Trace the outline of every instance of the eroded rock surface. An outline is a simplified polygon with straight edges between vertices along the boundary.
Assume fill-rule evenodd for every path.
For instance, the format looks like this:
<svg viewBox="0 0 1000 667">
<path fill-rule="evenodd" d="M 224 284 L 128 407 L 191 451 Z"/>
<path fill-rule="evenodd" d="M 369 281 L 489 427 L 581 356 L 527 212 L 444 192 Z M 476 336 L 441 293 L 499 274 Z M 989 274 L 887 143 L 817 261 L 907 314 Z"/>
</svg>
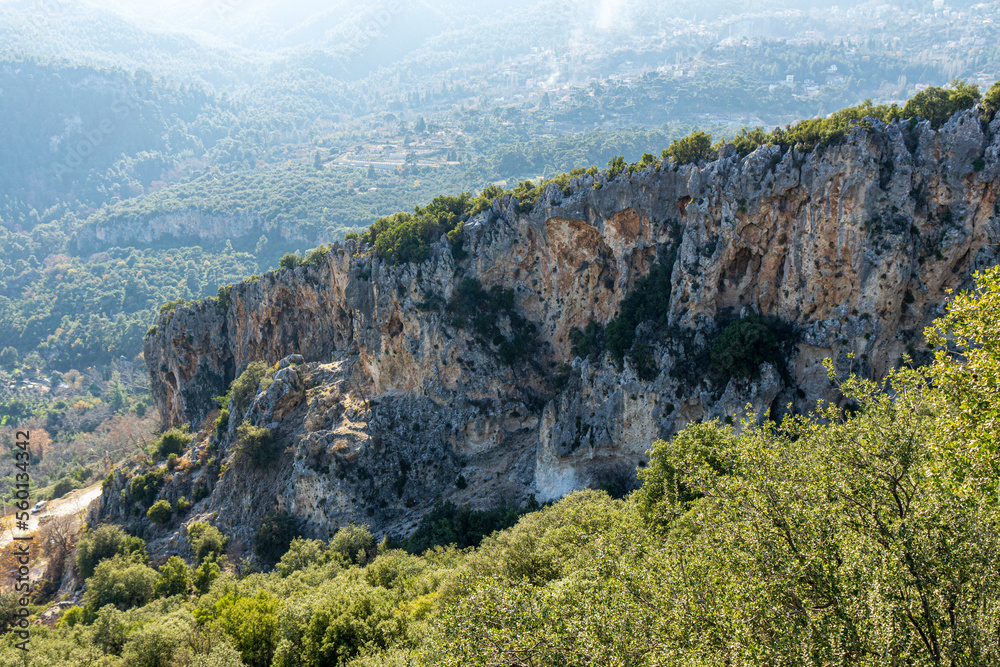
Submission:
<svg viewBox="0 0 1000 667">
<path fill-rule="evenodd" d="M 707 165 L 652 168 L 608 182 L 606 176 L 574 178 L 568 195 L 551 185 L 531 213 L 519 215 L 510 196 L 465 224 L 462 260 L 443 239 L 424 263 L 390 266 L 353 241 L 336 245 L 321 264 L 277 272 L 233 287 L 227 303 L 209 300 L 163 316 L 144 346 L 155 400 L 165 426 L 201 423 L 216 407 L 213 401 L 251 361 L 284 362 L 243 415 L 231 414 L 229 432 L 215 440 L 219 459 L 231 457 L 236 426 L 244 420 L 272 428 L 286 451 L 272 467 L 260 471 L 236 460 L 214 479 L 201 467 L 173 477 L 162 493 L 177 496 L 203 483 L 208 493 L 191 516 L 209 516 L 239 538 L 247 538 L 263 515 L 281 508 L 303 518 L 309 531 L 322 536 L 349 521 L 371 524 L 377 532 L 405 533 L 439 498 L 483 506 L 535 496 L 542 501 L 634 471 L 654 439 L 668 437 L 694 419 L 741 419 L 748 404 L 755 415 L 810 409 L 819 398 L 836 398 L 821 361 L 829 356 L 843 372 L 850 367 L 875 377 L 923 347 L 922 328 L 941 313 L 947 289 L 967 286 L 971 271 L 998 261 L 998 122 L 987 128 L 970 112 L 957 115 L 937 132 L 926 123 L 882 125 L 869 132 L 857 129 L 838 145 L 803 152 L 764 146 L 743 159 L 731 150 Z M 622 368 L 609 354 L 593 359 L 573 357 L 569 331 L 614 318 L 623 298 L 652 265 L 674 255 L 667 321 L 639 327 L 653 362 L 640 369 L 627 357 Z M 791 324 L 798 333 L 781 364 L 765 364 L 753 382 L 712 378 L 704 360 L 721 322 L 753 312 Z M 445 305 L 468 278 L 514 291 L 515 312 L 536 327 L 535 345 L 506 358 Z M 502 314 L 498 334 L 508 335 L 515 321 Z"/>
</svg>

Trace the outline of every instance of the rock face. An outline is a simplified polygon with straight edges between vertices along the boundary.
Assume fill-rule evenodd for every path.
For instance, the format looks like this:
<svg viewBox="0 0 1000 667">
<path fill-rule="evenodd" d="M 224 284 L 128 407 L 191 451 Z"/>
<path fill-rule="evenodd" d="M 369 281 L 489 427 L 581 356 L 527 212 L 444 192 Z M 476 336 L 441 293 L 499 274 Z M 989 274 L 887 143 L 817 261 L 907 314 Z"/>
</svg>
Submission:
<svg viewBox="0 0 1000 667">
<path fill-rule="evenodd" d="M 213 215 L 194 208 L 148 216 L 138 220 L 130 217 L 114 216 L 88 222 L 78 232 L 76 241 L 79 252 L 94 251 L 113 246 L 125 247 L 132 245 L 146 246 L 165 243 L 202 243 L 247 237 L 256 238 L 263 233 L 277 233 L 285 240 L 295 242 L 311 242 L 309 236 L 293 224 L 278 224 L 267 221 L 258 213 L 248 212 L 231 215 Z"/>
<path fill-rule="evenodd" d="M 755 415 L 810 409 L 819 398 L 837 399 L 821 361 L 831 357 L 838 368 L 880 376 L 906 353 L 920 355 L 923 327 L 941 313 L 947 289 L 967 286 L 971 270 L 997 263 L 1000 121 L 987 128 L 970 112 L 956 115 L 937 132 L 926 123 L 857 128 L 840 144 L 805 152 L 764 146 L 743 159 L 730 148 L 704 167 L 665 165 L 608 181 L 606 174 L 574 179 L 567 195 L 551 184 L 530 213 L 520 214 L 509 195 L 465 225 L 461 260 L 443 238 L 424 263 L 389 266 L 352 240 L 335 246 L 321 263 L 273 273 L 233 287 L 227 302 L 210 300 L 165 314 L 144 345 L 155 400 L 165 426 L 200 423 L 216 408 L 214 401 L 252 360 L 280 366 L 262 385 L 244 414 L 230 414 L 228 431 L 202 441 L 188 457 L 197 458 L 209 446 L 231 464 L 213 477 L 205 466 L 172 477 L 161 492 L 167 497 L 208 492 L 194 510 L 245 541 L 265 514 L 282 508 L 303 519 L 308 532 L 322 536 L 350 521 L 369 524 L 378 532 L 406 533 L 439 498 L 482 506 L 528 497 L 549 500 L 582 486 L 631 481 L 649 446 L 697 419 L 741 419 L 748 404 Z M 649 354 L 645 363 L 573 356 L 570 330 L 611 320 L 638 279 L 673 256 L 668 314 L 663 322 L 641 324 L 636 332 Z M 797 332 L 780 364 L 764 364 L 752 382 L 713 377 L 704 361 L 722 322 L 754 312 L 786 322 Z M 494 333 L 480 331 L 451 304 L 468 280 L 513 291 L 513 308 L 496 312 Z M 242 421 L 270 428 L 285 452 L 267 469 L 231 457 Z M 533 343 L 501 349 L 525 321 L 534 326 Z M 105 494 L 105 513 L 127 517 L 116 494 Z"/>
</svg>

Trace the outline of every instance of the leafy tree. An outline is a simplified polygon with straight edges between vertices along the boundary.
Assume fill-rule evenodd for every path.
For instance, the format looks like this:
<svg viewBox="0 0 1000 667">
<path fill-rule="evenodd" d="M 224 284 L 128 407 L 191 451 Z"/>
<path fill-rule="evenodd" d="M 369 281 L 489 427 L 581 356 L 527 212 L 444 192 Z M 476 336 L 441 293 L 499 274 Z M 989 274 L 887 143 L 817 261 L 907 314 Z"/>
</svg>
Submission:
<svg viewBox="0 0 1000 667">
<path fill-rule="evenodd" d="M 0 352 L 0 365 L 11 370 L 17 366 L 19 359 L 19 355 L 17 351 L 14 347 L 6 346 Z"/>
<path fill-rule="evenodd" d="M 279 261 L 278 265 L 280 269 L 293 269 L 303 264 L 303 260 L 299 256 L 292 253 L 286 253 Z"/>
<path fill-rule="evenodd" d="M 711 361 L 716 371 L 725 378 L 749 379 L 759 375 L 759 366 L 766 361 L 776 362 L 778 358 L 778 338 L 766 320 L 758 315 L 752 315 L 730 323 L 716 340 L 711 349 Z"/>
<path fill-rule="evenodd" d="M 320 667 L 324 665 L 345 664 L 363 652 L 387 648 L 395 638 L 404 634 L 402 621 L 395 611 L 390 592 L 383 589 L 364 586 L 353 586 L 334 591 L 312 614 L 305 629 L 303 640 L 302 663 L 309 667 Z"/>
<path fill-rule="evenodd" d="M 217 560 L 225 554 L 225 549 L 228 539 L 219 529 L 205 522 L 193 522 L 188 528 L 187 538 L 191 548 L 193 556 L 198 563 L 203 563 L 207 560 Z"/>
<path fill-rule="evenodd" d="M 625 171 L 628 165 L 623 156 L 616 156 L 609 161 L 607 173 L 609 181 L 613 181 L 621 174 Z"/>
<path fill-rule="evenodd" d="M 110 603 L 98 610 L 93 625 L 93 644 L 106 654 L 120 656 L 127 640 L 129 627 L 126 614 Z"/>
<path fill-rule="evenodd" d="M 176 556 L 171 556 L 159 569 L 159 576 L 154 589 L 157 597 L 168 597 L 176 595 L 186 595 L 191 587 L 191 577 L 189 569 L 184 560 Z"/>
<path fill-rule="evenodd" d="M 285 512 L 279 512 L 264 519 L 253 535 L 253 546 L 254 554 L 264 567 L 273 568 L 288 550 L 290 545 L 294 539 L 300 536 L 300 531 L 297 518 Z"/>
<path fill-rule="evenodd" d="M 322 565 L 329 561 L 332 554 L 327 548 L 327 544 L 320 540 L 312 539 L 308 540 L 301 537 L 295 537 L 290 543 L 287 550 L 276 564 L 274 569 L 281 577 L 286 577 L 296 571 L 304 569 L 313 565 Z"/>
<path fill-rule="evenodd" d="M 154 590 L 158 577 L 156 571 L 131 557 L 116 555 L 97 564 L 91 577 L 87 581 L 87 589 L 84 596 L 85 603 L 93 610 L 98 610 L 110 604 L 123 611 L 146 604 L 154 598 Z"/>
<path fill-rule="evenodd" d="M 278 639 L 278 613 L 280 608 L 278 599 L 264 590 L 251 597 L 240 597 L 229 593 L 216 604 L 217 624 L 227 635 L 241 655 L 244 663 L 247 667 L 267 667 L 271 664 Z"/>
<path fill-rule="evenodd" d="M 219 641 L 214 645 L 209 653 L 197 656 L 192 660 L 191 667 L 245 667 L 240 654 L 229 641 Z"/>
<path fill-rule="evenodd" d="M 367 563 L 374 550 L 375 540 L 368 527 L 350 524 L 339 529 L 329 543 L 330 552 L 340 555 L 345 562 L 362 565 Z"/>
<path fill-rule="evenodd" d="M 212 584 L 221 574 L 221 568 L 214 558 L 206 558 L 194 571 L 192 578 L 192 584 L 196 592 L 201 595 L 207 594 Z"/>
<path fill-rule="evenodd" d="M 981 101 L 982 108 L 985 113 L 988 120 L 992 120 L 1000 109 L 1000 80 L 991 86 L 983 97 Z"/>
<path fill-rule="evenodd" d="M 697 131 L 686 137 L 673 141 L 668 148 L 663 151 L 663 158 L 671 158 L 679 165 L 694 163 L 707 159 L 712 148 L 711 135 L 701 131 Z"/>
<path fill-rule="evenodd" d="M 930 87 L 915 94 L 905 105 L 902 113 L 905 118 L 914 118 L 919 117 L 929 120 L 934 128 L 938 128 L 946 122 L 955 112 L 971 108 L 980 97 L 980 92 L 977 86 L 956 79 L 952 84 L 952 89 L 947 89 L 936 87 Z"/>
<path fill-rule="evenodd" d="M 54 499 L 61 498 L 77 487 L 72 478 L 64 477 L 57 482 L 52 488 L 49 498 Z"/>
<path fill-rule="evenodd" d="M 125 553 L 122 549 L 129 537 L 121 527 L 107 524 L 103 524 L 91 531 L 83 534 L 78 542 L 76 562 L 77 570 L 82 578 L 86 579 L 93 575 L 96 565 L 103 560 L 111 558 L 118 554 Z M 140 538 L 132 538 L 142 543 L 142 554 L 145 554 L 144 543 Z M 134 553 L 129 550 L 128 554 Z"/>
</svg>

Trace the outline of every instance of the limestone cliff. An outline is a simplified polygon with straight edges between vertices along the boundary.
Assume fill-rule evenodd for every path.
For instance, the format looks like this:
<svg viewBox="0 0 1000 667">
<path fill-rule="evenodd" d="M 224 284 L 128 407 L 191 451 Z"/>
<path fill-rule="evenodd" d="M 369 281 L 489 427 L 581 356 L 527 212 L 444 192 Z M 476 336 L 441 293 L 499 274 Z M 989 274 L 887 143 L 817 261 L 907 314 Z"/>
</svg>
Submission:
<svg viewBox="0 0 1000 667">
<path fill-rule="evenodd" d="M 154 214 L 137 218 L 116 214 L 96 217 L 86 222 L 77 233 L 76 240 L 77 249 L 82 252 L 93 251 L 115 246 L 121 247 L 187 243 L 196 244 L 237 239 L 247 237 L 255 240 L 262 234 L 280 236 L 284 241 L 308 243 L 315 240 L 295 224 L 281 223 L 265 220 L 261 213 L 252 211 L 229 214 L 211 214 L 193 207 L 176 211 Z"/>
<path fill-rule="evenodd" d="M 567 194 L 550 185 L 531 213 L 520 214 L 509 196 L 465 224 L 462 259 L 443 238 L 424 263 L 389 266 L 355 241 L 334 246 L 322 263 L 269 274 L 233 288 L 226 302 L 207 301 L 163 315 L 144 345 L 155 400 L 165 426 L 200 423 L 216 409 L 213 401 L 251 361 L 281 362 L 242 415 L 232 414 L 226 434 L 201 437 L 189 457 L 193 461 L 212 445 L 222 460 L 232 455 L 236 426 L 244 420 L 273 429 L 285 451 L 277 463 L 263 470 L 240 461 L 216 470 L 194 464 L 164 485 L 164 498 L 205 489 L 191 516 L 206 517 L 245 540 L 263 515 L 281 507 L 304 519 L 308 531 L 321 536 L 349 521 L 369 523 L 378 532 L 405 533 L 438 498 L 482 505 L 534 495 L 540 500 L 553 499 L 575 488 L 632 476 L 651 443 L 700 418 L 741 418 L 748 403 L 756 413 L 809 409 L 820 398 L 835 398 L 821 360 L 829 356 L 845 371 L 854 352 L 853 368 L 878 377 L 907 353 L 920 354 L 922 328 L 940 312 L 948 289 L 967 285 L 971 270 L 997 262 L 1000 120 L 987 128 L 969 111 L 958 114 L 936 132 L 927 123 L 886 125 L 854 130 L 842 143 L 805 152 L 765 146 L 742 158 L 731 147 L 704 166 L 666 164 L 609 181 L 606 173 L 574 179 Z M 667 322 L 640 325 L 638 334 L 651 353 L 641 369 L 627 356 L 621 369 L 611 356 L 573 358 L 570 330 L 610 320 L 637 279 L 671 256 L 673 261 Z M 702 362 L 723 321 L 754 312 L 791 324 L 796 333 L 781 364 L 765 364 L 754 381 L 718 381 Z M 513 309 L 499 312 L 496 337 L 485 337 L 447 305 L 470 279 L 513 291 Z M 109 517 L 127 518 L 129 508 L 113 494 L 106 494 L 102 511 Z M 531 343 L 500 349 L 526 322 L 535 327 Z"/>
</svg>

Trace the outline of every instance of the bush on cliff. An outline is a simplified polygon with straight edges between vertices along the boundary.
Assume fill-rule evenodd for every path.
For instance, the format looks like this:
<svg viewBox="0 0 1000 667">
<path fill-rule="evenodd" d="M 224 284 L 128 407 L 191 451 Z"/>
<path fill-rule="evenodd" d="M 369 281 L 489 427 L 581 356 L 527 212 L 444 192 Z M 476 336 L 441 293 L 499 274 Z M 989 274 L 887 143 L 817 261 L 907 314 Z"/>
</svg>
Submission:
<svg viewBox="0 0 1000 667">
<path fill-rule="evenodd" d="M 711 135 L 701 131 L 697 131 L 686 137 L 673 141 L 668 148 L 664 150 L 662 156 L 666 158 L 671 158 L 679 165 L 697 163 L 708 158 L 712 149 Z"/>
<path fill-rule="evenodd" d="M 270 429 L 255 426 L 247 422 L 243 422 L 237 429 L 237 441 L 235 451 L 237 457 L 248 461 L 258 467 L 266 467 L 276 460 L 279 451 L 273 433 Z"/>
<path fill-rule="evenodd" d="M 173 513 L 173 508 L 170 502 L 166 500 L 159 500 L 152 505 L 147 512 L 146 516 L 153 524 L 161 525 L 170 521 Z"/>
<path fill-rule="evenodd" d="M 448 312 L 452 314 L 452 322 L 454 326 L 473 330 L 484 344 L 493 346 L 504 363 L 510 364 L 530 357 L 537 346 L 535 325 L 518 312 L 515 305 L 515 292 L 495 285 L 487 292 L 476 279 L 465 279 L 455 290 L 447 306 Z"/>
<path fill-rule="evenodd" d="M 971 108 L 980 97 L 980 92 L 978 87 L 960 80 L 954 80 L 951 89 L 936 87 L 930 87 L 915 94 L 912 98 L 908 100 L 902 111 L 902 118 L 923 118 L 930 121 L 935 129 L 941 127 L 955 112 Z"/>
<path fill-rule="evenodd" d="M 257 392 L 261 379 L 264 378 L 269 368 L 264 361 L 254 361 L 249 364 L 239 377 L 232 382 L 228 395 L 232 400 L 236 414 L 242 416 L 249 406 L 252 399 Z"/>
<path fill-rule="evenodd" d="M 418 263 L 430 257 L 430 245 L 437 242 L 441 235 L 448 235 L 454 246 L 460 240 L 451 234 L 469 214 L 472 198 L 470 193 L 463 193 L 456 197 L 438 196 L 426 207 L 416 206 L 413 213 L 400 212 L 377 220 L 361 236 L 362 241 L 373 246 L 378 254 L 392 265 L 411 262 Z"/>
<path fill-rule="evenodd" d="M 176 428 L 176 427 L 167 431 L 159 436 L 153 445 L 153 451 L 158 458 L 164 458 L 173 454 L 179 456 L 183 454 L 185 450 L 192 440 L 192 436 L 188 433 L 186 428 Z"/>
<path fill-rule="evenodd" d="M 750 379 L 758 376 L 760 365 L 766 361 L 777 362 L 778 350 L 778 338 L 766 320 L 757 314 L 731 322 L 723 331 L 712 346 L 710 355 L 713 366 L 717 373 L 724 378 Z"/>
<path fill-rule="evenodd" d="M 930 121 L 933 127 L 938 128 L 956 112 L 972 108 L 980 94 L 978 87 L 955 79 L 951 89 L 931 87 L 917 93 L 901 108 L 897 105 L 874 105 L 869 99 L 860 105 L 839 110 L 824 118 L 804 120 L 766 133 L 763 128 L 743 128 L 733 140 L 733 145 L 743 157 L 762 145 L 775 145 L 786 149 L 797 146 L 800 150 L 810 150 L 818 146 L 825 147 L 842 141 L 853 127 L 857 126 L 868 129 L 872 127 L 869 119 L 885 123 L 900 119 L 913 121 L 922 118 Z M 1000 99 L 1000 89 L 996 95 Z"/>
<path fill-rule="evenodd" d="M 165 466 L 161 466 L 145 473 L 134 476 L 130 482 L 129 491 L 133 500 L 140 503 L 143 507 L 147 509 L 153 504 L 159 491 L 163 484 L 167 471 Z"/>
</svg>

